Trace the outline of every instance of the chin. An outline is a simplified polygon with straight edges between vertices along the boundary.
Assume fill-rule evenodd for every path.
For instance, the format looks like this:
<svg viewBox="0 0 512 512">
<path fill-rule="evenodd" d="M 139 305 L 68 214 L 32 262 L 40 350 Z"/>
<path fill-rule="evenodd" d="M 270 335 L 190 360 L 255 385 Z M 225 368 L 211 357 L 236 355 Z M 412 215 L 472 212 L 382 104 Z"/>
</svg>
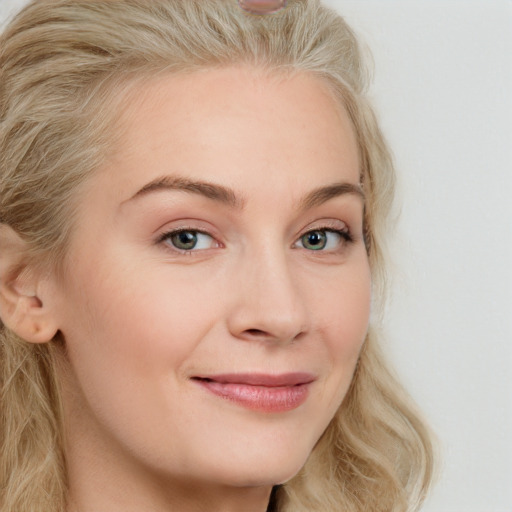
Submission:
<svg viewBox="0 0 512 512">
<path fill-rule="evenodd" d="M 255 460 L 249 457 L 239 463 L 232 461 L 224 471 L 217 466 L 216 477 L 222 479 L 226 485 L 230 485 L 236 487 L 248 487 L 271 486 L 285 483 L 297 475 L 304 465 L 310 453 L 304 454 L 294 453 L 286 456 L 282 454 L 271 456 L 263 460 L 259 458 Z"/>
<path fill-rule="evenodd" d="M 292 479 L 299 472 L 302 467 L 302 465 L 291 468 L 280 468 L 274 471 L 262 470 L 261 472 L 256 470 L 241 473 L 239 472 L 235 475 L 227 475 L 223 482 L 221 484 L 231 487 L 243 488 L 260 487 L 266 487 L 283 484 Z"/>
</svg>

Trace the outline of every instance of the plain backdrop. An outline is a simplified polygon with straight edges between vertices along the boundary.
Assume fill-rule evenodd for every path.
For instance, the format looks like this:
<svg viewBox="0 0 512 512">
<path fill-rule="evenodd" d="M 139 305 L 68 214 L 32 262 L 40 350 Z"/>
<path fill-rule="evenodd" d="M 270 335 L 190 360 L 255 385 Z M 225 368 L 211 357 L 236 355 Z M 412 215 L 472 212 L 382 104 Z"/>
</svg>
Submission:
<svg viewBox="0 0 512 512">
<path fill-rule="evenodd" d="M 387 348 L 399 374 L 439 436 L 443 460 L 438 483 L 423 512 L 512 512 L 512 253 L 512 2 L 508 0 L 325 0 L 345 17 L 373 53 L 375 79 L 371 93 L 385 133 L 394 152 L 399 178 L 400 219 L 391 245 L 394 268 L 392 299 L 387 312 Z M 24 4 L 26 0 L 0 0 L 0 20 Z"/>
</svg>

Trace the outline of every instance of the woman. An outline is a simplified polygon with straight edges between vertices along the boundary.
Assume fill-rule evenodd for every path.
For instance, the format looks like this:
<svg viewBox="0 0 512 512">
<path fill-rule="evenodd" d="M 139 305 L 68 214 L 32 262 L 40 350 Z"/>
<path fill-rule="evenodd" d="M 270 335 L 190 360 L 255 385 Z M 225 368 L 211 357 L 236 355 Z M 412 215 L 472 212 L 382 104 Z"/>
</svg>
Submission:
<svg viewBox="0 0 512 512">
<path fill-rule="evenodd" d="M 0 58 L 0 283 L 2 420 L 1 505 L 5 511 L 59 510 L 68 512 L 196 510 L 293 511 L 401 511 L 417 509 L 429 487 L 433 463 L 429 433 L 385 365 L 376 342 L 378 312 L 384 294 L 383 244 L 394 184 L 391 159 L 365 94 L 367 76 L 354 35 L 341 18 L 315 1 L 296 0 L 272 15 L 254 16 L 230 0 L 201 1 L 161 0 L 37 0 L 25 8 L 3 32 Z"/>
</svg>

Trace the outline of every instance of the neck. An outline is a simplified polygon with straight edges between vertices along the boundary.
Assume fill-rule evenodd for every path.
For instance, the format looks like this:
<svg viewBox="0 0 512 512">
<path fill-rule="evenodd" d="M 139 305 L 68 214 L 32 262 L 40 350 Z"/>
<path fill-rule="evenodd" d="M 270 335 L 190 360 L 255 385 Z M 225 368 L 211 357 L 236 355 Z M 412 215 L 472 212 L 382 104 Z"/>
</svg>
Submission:
<svg viewBox="0 0 512 512">
<path fill-rule="evenodd" d="M 142 489 L 139 484 L 138 489 L 121 486 L 117 488 L 111 488 L 108 493 L 96 490 L 93 494 L 83 481 L 79 488 L 71 488 L 68 503 L 67 512 L 139 512 L 143 510 L 147 512 L 200 512 L 206 510 L 213 512 L 265 512 L 269 509 L 269 497 L 270 493 L 268 489 L 238 489 L 229 491 L 225 489 L 214 490 L 203 487 L 199 489 L 194 487 L 166 489 L 165 493 L 154 494 L 150 495 Z"/>
</svg>

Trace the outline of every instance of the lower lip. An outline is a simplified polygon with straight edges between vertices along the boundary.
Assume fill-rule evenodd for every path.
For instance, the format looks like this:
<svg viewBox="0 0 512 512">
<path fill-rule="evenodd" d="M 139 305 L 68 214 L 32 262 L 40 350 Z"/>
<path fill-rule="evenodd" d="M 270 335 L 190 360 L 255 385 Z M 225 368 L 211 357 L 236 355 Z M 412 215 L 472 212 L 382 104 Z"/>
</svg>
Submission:
<svg viewBox="0 0 512 512">
<path fill-rule="evenodd" d="M 306 401 L 308 394 L 308 383 L 291 386 L 284 386 L 272 387 L 253 385 L 238 383 L 222 383 L 214 381 L 202 380 L 196 380 L 199 384 L 213 394 L 249 409 L 261 412 L 273 413 L 290 411 L 297 408 Z"/>
</svg>

